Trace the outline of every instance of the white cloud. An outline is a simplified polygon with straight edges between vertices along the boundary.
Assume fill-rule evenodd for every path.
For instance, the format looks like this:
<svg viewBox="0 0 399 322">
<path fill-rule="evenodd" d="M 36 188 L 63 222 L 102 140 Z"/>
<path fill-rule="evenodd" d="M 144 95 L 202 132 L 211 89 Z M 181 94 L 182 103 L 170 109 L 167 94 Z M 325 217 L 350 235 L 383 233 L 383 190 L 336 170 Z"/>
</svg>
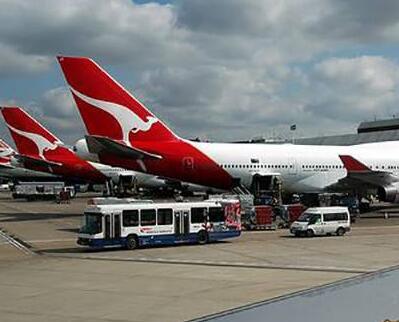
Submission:
<svg viewBox="0 0 399 322">
<path fill-rule="evenodd" d="M 273 130 L 284 133 L 291 123 L 298 123 L 298 131 L 308 135 L 353 128 L 356 123 L 375 114 L 385 116 L 393 112 L 399 100 L 396 93 L 398 65 L 385 57 L 371 56 L 348 58 L 333 58 L 336 52 L 395 42 L 399 41 L 399 2 L 390 0 L 376 1 L 312 0 L 293 1 L 245 0 L 184 0 L 165 5 L 153 3 L 140 5 L 128 0 L 67 0 L 63 1 L 41 0 L 34 1 L 12 0 L 0 0 L 0 91 L 2 82 L 7 82 L 9 75 L 19 74 L 21 78 L 28 74 L 60 71 L 53 61 L 56 54 L 85 55 L 93 57 L 107 69 L 123 70 L 123 79 L 129 88 L 183 136 L 200 136 L 228 140 L 248 137 L 259 134 L 270 134 Z M 82 133 L 81 122 L 67 90 L 49 82 L 47 91 L 38 93 L 34 102 L 24 97 L 23 88 L 19 97 L 9 97 L 0 92 L 3 98 L 20 102 L 42 117 L 58 131 L 57 135 L 71 142 Z M 314 64 L 321 57 L 328 57 Z M 117 71 L 113 76 L 119 79 Z"/>
<path fill-rule="evenodd" d="M 308 100 L 306 109 L 310 110 L 317 116 L 354 121 L 361 120 L 365 118 L 371 119 L 375 115 L 380 117 L 395 114 L 399 100 L 399 65 L 385 58 L 376 56 L 364 56 L 355 58 L 336 58 L 328 59 L 316 65 L 308 85 Z M 311 95 L 312 91 L 316 95 Z"/>
</svg>

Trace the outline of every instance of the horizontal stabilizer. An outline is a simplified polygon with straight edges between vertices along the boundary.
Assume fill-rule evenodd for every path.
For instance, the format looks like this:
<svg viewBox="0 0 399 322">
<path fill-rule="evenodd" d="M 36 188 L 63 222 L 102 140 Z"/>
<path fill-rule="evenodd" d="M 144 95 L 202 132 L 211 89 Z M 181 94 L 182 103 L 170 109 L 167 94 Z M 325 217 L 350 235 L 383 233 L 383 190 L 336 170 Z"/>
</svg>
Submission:
<svg viewBox="0 0 399 322">
<path fill-rule="evenodd" d="M 24 163 L 28 163 L 29 165 L 36 166 L 40 166 L 45 167 L 50 166 L 54 166 L 58 167 L 63 165 L 61 163 L 53 162 L 38 158 L 30 157 L 32 156 L 22 155 L 19 154 L 14 157 L 19 161 Z"/>
<path fill-rule="evenodd" d="M 0 169 L 13 169 L 14 167 L 9 163 L 1 163 L 0 161 Z"/>
<path fill-rule="evenodd" d="M 347 172 L 347 177 L 344 179 L 352 179 L 375 186 L 385 186 L 399 181 L 399 178 L 394 174 L 388 171 L 382 170 L 374 170 L 370 168 L 361 162 L 351 156 L 347 155 L 338 155 L 342 161 Z"/>
<path fill-rule="evenodd" d="M 347 155 L 339 155 L 340 158 L 344 165 L 345 169 L 349 172 L 364 172 L 371 171 L 371 169 L 362 163 L 351 156 Z"/>
<path fill-rule="evenodd" d="M 158 155 L 147 152 L 140 149 L 134 148 L 105 137 L 92 135 L 87 135 L 86 138 L 87 143 L 89 152 L 97 154 L 106 153 L 115 155 L 126 158 L 139 159 L 162 159 L 162 157 Z"/>
</svg>

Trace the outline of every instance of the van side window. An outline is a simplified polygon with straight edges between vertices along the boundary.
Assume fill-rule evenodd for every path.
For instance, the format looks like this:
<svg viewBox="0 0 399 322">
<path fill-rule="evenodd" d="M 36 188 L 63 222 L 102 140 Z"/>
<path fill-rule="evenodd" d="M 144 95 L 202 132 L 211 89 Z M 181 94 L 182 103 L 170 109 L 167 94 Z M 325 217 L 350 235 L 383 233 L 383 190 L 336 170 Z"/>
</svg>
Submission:
<svg viewBox="0 0 399 322">
<path fill-rule="evenodd" d="M 224 212 L 223 208 L 219 207 L 210 207 L 209 210 L 209 218 L 210 222 L 224 222 L 225 220 Z"/>
<path fill-rule="evenodd" d="M 309 222 L 309 224 L 313 224 L 320 223 L 321 219 L 321 215 L 319 214 L 313 214 L 310 219 Z"/>
<path fill-rule="evenodd" d="M 203 208 L 191 208 L 191 223 L 193 224 L 200 223 L 204 223 L 205 219 L 204 216 L 206 212 L 205 213 L 206 208 L 202 207 Z"/>
<path fill-rule="evenodd" d="M 123 222 L 123 226 L 126 227 L 133 227 L 138 226 L 139 222 L 139 217 L 138 210 L 123 210 L 122 212 Z"/>
<path fill-rule="evenodd" d="M 158 209 L 157 214 L 157 221 L 158 225 L 171 225 L 173 221 L 173 213 L 172 209 Z"/>
<path fill-rule="evenodd" d="M 144 209 L 140 211 L 140 225 L 143 226 L 151 226 L 156 224 L 156 213 L 155 209 Z"/>
<path fill-rule="evenodd" d="M 324 221 L 328 222 L 329 221 L 338 221 L 345 220 L 345 222 L 348 218 L 347 213 L 325 213 L 324 216 Z"/>
</svg>

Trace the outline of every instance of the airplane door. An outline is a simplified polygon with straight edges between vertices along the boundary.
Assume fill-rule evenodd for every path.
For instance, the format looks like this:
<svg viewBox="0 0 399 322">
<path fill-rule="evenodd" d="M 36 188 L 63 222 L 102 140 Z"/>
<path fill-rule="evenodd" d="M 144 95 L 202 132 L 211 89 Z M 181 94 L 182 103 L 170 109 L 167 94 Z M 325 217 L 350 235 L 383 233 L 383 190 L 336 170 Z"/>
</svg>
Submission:
<svg viewBox="0 0 399 322">
<path fill-rule="evenodd" d="M 290 159 L 289 162 L 289 174 L 293 175 L 297 174 L 297 167 L 296 160 L 294 159 Z"/>
</svg>

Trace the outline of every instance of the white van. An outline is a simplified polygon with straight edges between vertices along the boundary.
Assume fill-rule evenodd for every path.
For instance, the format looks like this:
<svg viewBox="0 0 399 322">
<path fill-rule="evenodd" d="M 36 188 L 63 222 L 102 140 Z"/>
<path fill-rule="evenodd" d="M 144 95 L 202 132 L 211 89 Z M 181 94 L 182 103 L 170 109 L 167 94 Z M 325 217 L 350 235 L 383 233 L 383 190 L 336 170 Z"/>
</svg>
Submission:
<svg viewBox="0 0 399 322">
<path fill-rule="evenodd" d="M 289 231 L 296 236 L 300 236 L 302 235 L 310 237 L 317 235 L 331 235 L 335 234 L 341 236 L 350 230 L 350 215 L 347 207 L 319 207 L 315 208 L 309 208 L 294 222 L 292 224 Z"/>
</svg>

